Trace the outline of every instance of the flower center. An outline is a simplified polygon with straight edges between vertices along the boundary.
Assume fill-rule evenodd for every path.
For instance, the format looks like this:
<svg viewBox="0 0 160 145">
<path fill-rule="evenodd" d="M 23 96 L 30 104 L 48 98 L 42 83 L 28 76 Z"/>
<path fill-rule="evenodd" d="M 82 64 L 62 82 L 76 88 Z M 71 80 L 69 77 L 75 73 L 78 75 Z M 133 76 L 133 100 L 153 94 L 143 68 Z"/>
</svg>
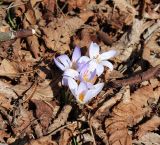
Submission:
<svg viewBox="0 0 160 145">
<path fill-rule="evenodd" d="M 83 102 L 85 96 L 83 92 L 79 94 L 79 101 L 82 102 Z"/>
</svg>

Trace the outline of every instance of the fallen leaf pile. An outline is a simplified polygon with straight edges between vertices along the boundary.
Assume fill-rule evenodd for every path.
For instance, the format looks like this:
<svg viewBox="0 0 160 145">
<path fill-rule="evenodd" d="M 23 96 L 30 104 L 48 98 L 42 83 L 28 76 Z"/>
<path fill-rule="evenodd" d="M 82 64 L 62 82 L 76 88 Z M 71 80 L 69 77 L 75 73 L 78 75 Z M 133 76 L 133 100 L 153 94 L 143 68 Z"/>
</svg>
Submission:
<svg viewBox="0 0 160 145">
<path fill-rule="evenodd" d="M 0 144 L 13 145 L 81 145 L 85 144 L 102 145 L 143 145 L 160 144 L 160 2 L 157 0 L 145 0 L 141 1 L 135 0 L 56 0 L 2 0 L 0 3 L 0 123 Z M 80 46 L 83 55 L 89 53 L 87 49 L 92 41 L 97 43 L 101 48 L 102 52 L 114 49 L 118 52 L 117 56 L 110 61 L 114 64 L 114 70 L 109 73 L 106 71 L 100 80 L 105 80 L 105 86 L 98 96 L 88 103 L 90 104 L 80 105 L 66 88 L 61 85 L 62 73 L 55 65 L 53 59 L 60 54 L 66 54 L 70 57 L 75 46 Z M 3 41 L 1 32 L 16 31 L 21 30 L 21 37 L 7 41 Z M 24 30 L 34 30 L 32 35 L 28 36 Z"/>
</svg>

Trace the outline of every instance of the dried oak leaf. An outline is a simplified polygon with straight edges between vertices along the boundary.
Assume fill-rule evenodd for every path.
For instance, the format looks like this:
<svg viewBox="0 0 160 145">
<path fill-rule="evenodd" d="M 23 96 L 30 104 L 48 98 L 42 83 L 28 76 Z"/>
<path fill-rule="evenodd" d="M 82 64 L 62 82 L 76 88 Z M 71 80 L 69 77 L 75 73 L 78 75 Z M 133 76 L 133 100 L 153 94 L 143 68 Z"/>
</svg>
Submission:
<svg viewBox="0 0 160 145">
<path fill-rule="evenodd" d="M 153 98 L 157 100 L 159 96 L 159 90 L 154 91 L 153 92 L 153 88 L 150 86 L 146 86 L 139 89 L 131 95 L 131 101 L 127 102 L 122 102 L 113 108 L 113 110 L 111 114 L 111 118 L 107 118 L 105 122 L 106 132 L 109 138 L 109 143 L 112 145 L 116 144 L 117 145 L 123 144 L 124 145 L 131 145 L 132 143 L 131 137 L 127 128 L 129 126 L 131 127 L 141 120 L 143 117 L 144 116 L 151 111 L 149 107 L 148 106 L 147 101 L 151 98 Z"/>
<path fill-rule="evenodd" d="M 150 131 L 152 131 L 156 129 L 156 128 L 160 126 L 160 117 L 156 116 L 153 116 L 152 118 L 145 123 L 139 126 L 138 132 L 136 133 L 136 137 L 137 135 L 139 139 L 140 138 L 145 134 Z"/>
<path fill-rule="evenodd" d="M 57 107 L 57 103 L 54 101 L 44 102 L 44 101 L 32 99 L 31 101 L 35 104 L 36 108 L 36 117 L 39 119 L 42 126 L 45 131 L 47 129 L 52 118 L 53 113 L 55 108 Z"/>
<path fill-rule="evenodd" d="M 70 37 L 74 35 L 75 31 L 81 28 L 90 16 L 94 15 L 92 14 L 94 13 L 90 12 L 86 14 L 82 13 L 81 12 L 80 17 L 62 17 L 49 23 L 46 27 L 41 27 L 41 31 L 42 30 L 44 34 L 43 38 L 47 47 L 51 49 L 60 53 L 64 53 L 68 50 L 70 50 L 69 43 L 70 45 Z"/>
</svg>

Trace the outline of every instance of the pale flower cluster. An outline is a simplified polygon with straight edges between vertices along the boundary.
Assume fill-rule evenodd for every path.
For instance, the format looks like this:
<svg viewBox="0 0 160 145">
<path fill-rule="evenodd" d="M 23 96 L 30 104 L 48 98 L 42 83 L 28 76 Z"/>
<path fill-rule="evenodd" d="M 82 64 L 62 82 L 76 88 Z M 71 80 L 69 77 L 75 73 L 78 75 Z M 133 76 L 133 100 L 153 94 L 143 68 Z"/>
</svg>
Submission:
<svg viewBox="0 0 160 145">
<path fill-rule="evenodd" d="M 94 97 L 98 95 L 99 92 L 103 89 L 104 83 L 99 83 L 95 84 L 97 79 L 104 71 L 104 67 L 108 67 L 111 72 L 113 69 L 113 64 L 107 60 L 115 56 L 117 52 L 115 50 L 111 50 L 100 54 L 100 50 L 99 46 L 95 43 L 91 42 L 89 49 L 89 57 L 87 56 L 81 56 L 81 52 L 79 47 L 75 47 L 71 60 L 70 59 L 67 55 L 61 55 L 54 59 L 55 64 L 63 71 L 64 71 L 62 81 L 63 86 L 68 86 L 70 90 L 78 102 L 83 104 L 88 102 L 89 101 Z"/>
</svg>

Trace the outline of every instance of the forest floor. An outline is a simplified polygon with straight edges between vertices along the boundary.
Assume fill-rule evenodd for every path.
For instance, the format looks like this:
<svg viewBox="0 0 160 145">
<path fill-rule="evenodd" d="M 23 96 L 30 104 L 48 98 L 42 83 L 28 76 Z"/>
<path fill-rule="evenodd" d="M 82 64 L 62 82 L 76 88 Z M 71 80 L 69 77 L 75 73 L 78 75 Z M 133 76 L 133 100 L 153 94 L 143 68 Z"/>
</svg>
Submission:
<svg viewBox="0 0 160 145">
<path fill-rule="evenodd" d="M 159 0 L 60 0 L 0 0 L 0 144 L 7 145 L 109 145 L 160 145 L 160 4 Z M 107 67 L 102 75 L 98 78 L 97 82 L 104 82 L 105 84 L 102 91 L 95 97 L 85 104 L 80 104 L 71 93 L 67 87 L 62 86 L 61 82 L 63 73 L 55 64 L 53 59 L 60 55 L 65 54 L 71 57 L 75 47 L 78 46 L 84 55 L 88 55 L 88 48 L 92 42 L 97 43 L 100 47 L 102 52 L 113 50 L 117 50 L 117 55 L 109 60 L 114 66 L 113 71 L 108 71 Z M 9 34 L 14 34 L 15 38 L 13 40 Z"/>
</svg>

